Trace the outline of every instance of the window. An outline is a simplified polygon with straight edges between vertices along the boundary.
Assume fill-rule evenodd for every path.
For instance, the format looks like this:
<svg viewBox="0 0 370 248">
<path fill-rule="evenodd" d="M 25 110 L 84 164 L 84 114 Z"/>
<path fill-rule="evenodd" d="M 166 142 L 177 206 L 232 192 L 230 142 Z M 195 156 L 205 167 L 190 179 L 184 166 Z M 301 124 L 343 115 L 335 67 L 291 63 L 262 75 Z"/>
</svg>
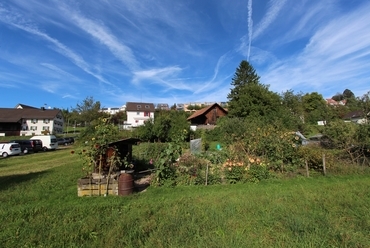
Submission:
<svg viewBox="0 0 370 248">
<path fill-rule="evenodd" d="M 148 110 L 149 106 L 150 105 L 145 105 L 145 109 L 146 107 Z"/>
<path fill-rule="evenodd" d="M 32 126 L 31 125 L 30 130 L 35 131 L 37 130 L 37 126 Z"/>
<path fill-rule="evenodd" d="M 150 112 L 144 112 L 144 116 L 146 117 L 150 117 Z"/>
<path fill-rule="evenodd" d="M 141 105 L 137 105 L 137 108 L 141 108 Z"/>
<path fill-rule="evenodd" d="M 42 130 L 49 130 L 49 126 L 43 126 Z"/>
<path fill-rule="evenodd" d="M 44 119 L 43 123 L 48 124 L 49 123 L 49 119 Z"/>
<path fill-rule="evenodd" d="M 38 122 L 38 120 L 36 119 L 32 119 L 32 123 L 34 124 Z"/>
<path fill-rule="evenodd" d="M 140 115 L 140 112 L 137 112 L 137 115 Z"/>
</svg>

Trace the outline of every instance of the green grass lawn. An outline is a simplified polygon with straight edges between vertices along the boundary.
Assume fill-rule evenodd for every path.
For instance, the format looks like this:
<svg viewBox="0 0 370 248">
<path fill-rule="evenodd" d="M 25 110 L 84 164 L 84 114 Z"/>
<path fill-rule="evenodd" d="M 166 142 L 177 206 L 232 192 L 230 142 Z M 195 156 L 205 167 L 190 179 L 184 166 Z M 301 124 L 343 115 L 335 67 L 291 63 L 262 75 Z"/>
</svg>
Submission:
<svg viewBox="0 0 370 248">
<path fill-rule="evenodd" d="M 239 247 L 370 247 L 370 179 L 368 174 L 303 178 L 284 179 L 264 181 L 258 184 L 244 184 L 163 188 L 149 187 L 145 192 L 133 194 L 129 196 L 77 197 L 77 181 L 82 175 L 81 162 L 78 156 L 69 152 L 74 148 L 65 148 L 52 152 L 44 152 L 0 159 L 0 247 Z"/>
</svg>

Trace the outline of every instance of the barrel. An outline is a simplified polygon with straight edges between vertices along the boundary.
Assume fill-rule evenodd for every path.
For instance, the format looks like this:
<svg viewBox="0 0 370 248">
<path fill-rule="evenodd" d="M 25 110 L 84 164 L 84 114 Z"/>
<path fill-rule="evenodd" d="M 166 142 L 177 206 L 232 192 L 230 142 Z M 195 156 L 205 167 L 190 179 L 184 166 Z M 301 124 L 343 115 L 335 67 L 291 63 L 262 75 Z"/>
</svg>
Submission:
<svg viewBox="0 0 370 248">
<path fill-rule="evenodd" d="M 118 186 L 118 195 L 123 196 L 129 195 L 133 193 L 134 185 L 133 175 L 129 173 L 121 173 L 119 177 Z"/>
</svg>

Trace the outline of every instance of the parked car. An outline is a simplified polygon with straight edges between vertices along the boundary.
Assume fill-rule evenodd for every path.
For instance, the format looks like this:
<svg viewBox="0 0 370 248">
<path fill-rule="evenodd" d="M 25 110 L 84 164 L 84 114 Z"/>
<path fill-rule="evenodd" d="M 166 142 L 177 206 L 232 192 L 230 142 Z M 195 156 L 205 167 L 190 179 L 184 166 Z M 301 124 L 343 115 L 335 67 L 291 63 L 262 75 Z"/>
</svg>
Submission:
<svg viewBox="0 0 370 248">
<path fill-rule="evenodd" d="M 73 144 L 75 140 L 74 141 L 74 137 L 65 137 L 65 138 L 68 142 L 69 144 Z"/>
<path fill-rule="evenodd" d="M 25 154 L 28 153 L 36 153 L 40 151 L 42 151 L 43 147 L 42 145 L 42 141 L 40 140 L 12 140 L 9 142 L 16 143 L 20 144 L 21 148 L 21 152 Z"/>
<path fill-rule="evenodd" d="M 19 155 L 21 152 L 21 146 L 17 143 L 1 143 L 0 146 L 0 155 L 5 158 L 6 157 L 10 156 Z"/>
<path fill-rule="evenodd" d="M 42 144 L 44 152 L 45 151 L 52 150 L 56 150 L 58 148 L 58 144 L 56 136 L 52 135 L 37 135 L 32 137 L 31 136 L 30 140 L 41 140 L 43 145 Z"/>
<path fill-rule="evenodd" d="M 66 146 L 70 144 L 68 139 L 64 138 L 57 138 L 57 141 L 58 145 L 65 145 Z"/>
</svg>

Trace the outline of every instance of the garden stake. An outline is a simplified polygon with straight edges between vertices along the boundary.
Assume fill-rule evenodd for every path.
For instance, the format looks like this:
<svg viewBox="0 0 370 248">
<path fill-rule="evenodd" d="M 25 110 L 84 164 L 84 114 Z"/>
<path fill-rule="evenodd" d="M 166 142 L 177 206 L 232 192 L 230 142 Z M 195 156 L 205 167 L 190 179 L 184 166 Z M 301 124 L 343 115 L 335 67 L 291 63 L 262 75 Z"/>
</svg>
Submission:
<svg viewBox="0 0 370 248">
<path fill-rule="evenodd" d="M 99 165 L 99 190 L 98 195 L 101 196 L 101 174 L 102 160 L 102 154 L 100 154 Z"/>
</svg>

